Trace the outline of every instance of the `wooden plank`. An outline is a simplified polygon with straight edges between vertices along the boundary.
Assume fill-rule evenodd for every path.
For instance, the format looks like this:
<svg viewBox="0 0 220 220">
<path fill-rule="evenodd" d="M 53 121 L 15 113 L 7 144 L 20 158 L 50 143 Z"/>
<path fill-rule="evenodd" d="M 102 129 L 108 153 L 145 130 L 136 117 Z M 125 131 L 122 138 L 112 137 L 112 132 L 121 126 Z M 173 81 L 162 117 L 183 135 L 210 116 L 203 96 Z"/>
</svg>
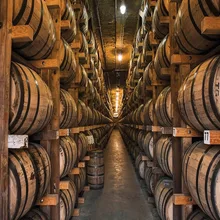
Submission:
<svg viewBox="0 0 220 220">
<path fill-rule="evenodd" d="M 178 127 L 174 127 L 173 130 L 173 136 L 176 137 L 188 138 L 197 137 L 203 137 L 202 133 L 199 132 L 191 128 L 184 128 Z"/>
<path fill-rule="evenodd" d="M 145 161 L 149 161 L 149 158 L 147 156 L 143 155 L 142 154 L 142 159 L 140 160 Z"/>
<path fill-rule="evenodd" d="M 153 89 L 153 87 L 151 86 L 146 86 L 146 90 L 148 91 L 152 91 Z"/>
<path fill-rule="evenodd" d="M 45 69 L 58 70 L 60 67 L 60 63 L 58 59 L 43 59 L 45 60 L 41 60 L 29 61 L 31 65 L 35 66 L 37 68 L 41 69 Z"/>
<path fill-rule="evenodd" d="M 8 135 L 8 148 L 11 149 L 15 149 L 28 148 L 28 135 Z"/>
<path fill-rule="evenodd" d="M 168 134 L 172 135 L 173 133 L 173 127 L 161 127 L 161 130 L 162 134 L 167 134 L 168 136 Z"/>
<path fill-rule="evenodd" d="M 173 197 L 173 203 L 176 205 L 196 205 L 195 201 L 193 200 L 191 196 L 182 194 L 174 194 Z"/>
<path fill-rule="evenodd" d="M 79 208 L 75 208 L 72 215 L 73 217 L 77 217 L 80 216 L 80 209 Z"/>
<path fill-rule="evenodd" d="M 89 161 L 90 160 L 90 156 L 85 156 L 83 159 L 83 161 Z"/>
<path fill-rule="evenodd" d="M 12 0 L 1 0 L 0 13 L 0 61 L 1 59 L 0 66 L 0 125 L 0 219 L 9 219 L 8 191 L 8 182 L 9 178 L 8 173 L 8 138 L 9 106 L 10 92 L 9 94 L 10 88 L 10 77 L 11 55 L 12 42 L 11 38 L 12 24 L 13 2 Z"/>
<path fill-rule="evenodd" d="M 160 75 L 166 76 L 170 76 L 171 75 L 171 71 L 170 68 L 161 68 L 160 73 L 162 74 Z"/>
<path fill-rule="evenodd" d="M 59 9 L 61 4 L 60 1 L 61 0 L 46 0 L 46 2 L 48 9 Z"/>
<path fill-rule="evenodd" d="M 162 25 L 166 25 L 167 24 L 168 25 L 170 21 L 170 20 L 169 16 L 163 16 L 159 17 L 159 18 L 161 26 Z"/>
<path fill-rule="evenodd" d="M 177 64 L 175 65 L 186 64 L 194 64 L 199 62 L 203 59 L 203 55 L 193 55 L 173 54 L 171 57 L 171 64 Z"/>
<path fill-rule="evenodd" d="M 71 25 L 69 20 L 61 20 L 61 30 L 67 30 L 71 28 Z"/>
<path fill-rule="evenodd" d="M 90 186 L 85 186 L 83 189 L 84 192 L 86 192 L 90 191 Z"/>
<path fill-rule="evenodd" d="M 219 35 L 220 33 L 220 17 L 204 17 L 204 18 L 201 23 L 201 33 L 207 35 Z"/>
<path fill-rule="evenodd" d="M 85 162 L 79 162 L 78 165 L 79 168 L 85 168 Z"/>
<path fill-rule="evenodd" d="M 70 181 L 67 180 L 63 181 L 65 180 L 61 181 L 60 180 L 60 184 L 59 187 L 60 185 L 60 190 L 66 190 L 70 188 Z"/>
<path fill-rule="evenodd" d="M 59 201 L 59 195 L 57 194 L 49 194 L 45 196 L 36 203 L 36 205 L 41 206 L 54 206 L 58 205 Z"/>
<path fill-rule="evenodd" d="M 71 128 L 70 131 L 71 134 L 76 134 L 80 133 L 80 132 L 79 128 Z"/>
<path fill-rule="evenodd" d="M 83 197 L 78 197 L 78 204 L 84 204 L 85 202 L 85 198 Z"/>
<path fill-rule="evenodd" d="M 220 145 L 220 130 L 205 130 L 204 133 L 204 144 L 211 145 Z"/>
<path fill-rule="evenodd" d="M 45 131 L 43 131 L 32 135 L 31 137 L 30 135 L 30 139 L 35 141 L 40 140 L 40 141 L 47 140 L 45 141 L 58 140 L 59 138 L 59 131 L 49 130 Z"/>
<path fill-rule="evenodd" d="M 78 168 L 73 168 L 69 174 L 70 175 L 79 175 L 80 173 L 80 169 Z"/>
<path fill-rule="evenodd" d="M 78 50 L 81 48 L 81 45 L 79 41 L 76 41 L 70 44 L 71 49 Z"/>
<path fill-rule="evenodd" d="M 70 129 L 60 129 L 59 131 L 59 135 L 60 137 L 69 136 L 70 134 Z"/>
<path fill-rule="evenodd" d="M 13 43 L 22 43 L 29 42 L 33 41 L 33 29 L 28 25 L 16 25 L 18 26 L 13 26 L 12 29 L 12 39 Z"/>
<path fill-rule="evenodd" d="M 161 132 L 161 126 L 152 126 L 152 132 Z"/>
</svg>

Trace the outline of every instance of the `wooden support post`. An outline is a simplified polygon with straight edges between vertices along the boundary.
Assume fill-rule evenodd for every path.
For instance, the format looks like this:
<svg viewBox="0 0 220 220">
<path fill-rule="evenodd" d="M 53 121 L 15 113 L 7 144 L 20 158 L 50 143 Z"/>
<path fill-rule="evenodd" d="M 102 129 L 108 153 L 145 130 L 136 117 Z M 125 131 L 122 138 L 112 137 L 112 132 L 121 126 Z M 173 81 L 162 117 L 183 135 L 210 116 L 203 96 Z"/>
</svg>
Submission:
<svg viewBox="0 0 220 220">
<path fill-rule="evenodd" d="M 33 41 L 33 29 L 28 25 L 19 25 L 17 26 L 13 26 L 12 29 L 12 39 L 13 43 L 23 43 Z"/>
<path fill-rule="evenodd" d="M 9 110 L 9 93 L 10 77 L 11 55 L 11 51 L 12 43 L 11 38 L 12 24 L 13 0 L 1 0 L 0 15 L 0 61 L 1 59 L 0 66 L 0 85 L 1 83 L 0 90 L 0 142 L 1 140 L 0 147 L 0 219 L 9 219 L 8 215 L 9 211 L 8 200 L 8 182 L 9 178 L 8 169 L 8 132 Z"/>
<path fill-rule="evenodd" d="M 49 194 L 45 196 L 36 203 L 36 205 L 41 206 L 57 206 L 59 202 L 59 195 L 57 194 Z"/>
<path fill-rule="evenodd" d="M 173 197 L 173 203 L 176 205 L 196 205 L 195 201 L 193 200 L 191 196 L 182 194 L 174 194 Z"/>
<path fill-rule="evenodd" d="M 69 189 L 70 185 L 70 181 L 66 180 L 62 181 L 60 181 L 60 190 L 64 190 Z"/>
<path fill-rule="evenodd" d="M 205 130 L 204 133 L 204 144 L 213 145 L 220 145 L 220 130 Z"/>
<path fill-rule="evenodd" d="M 220 33 L 220 17 L 205 17 L 201 23 L 201 30 L 202 34 L 209 35 L 219 35 Z"/>
</svg>

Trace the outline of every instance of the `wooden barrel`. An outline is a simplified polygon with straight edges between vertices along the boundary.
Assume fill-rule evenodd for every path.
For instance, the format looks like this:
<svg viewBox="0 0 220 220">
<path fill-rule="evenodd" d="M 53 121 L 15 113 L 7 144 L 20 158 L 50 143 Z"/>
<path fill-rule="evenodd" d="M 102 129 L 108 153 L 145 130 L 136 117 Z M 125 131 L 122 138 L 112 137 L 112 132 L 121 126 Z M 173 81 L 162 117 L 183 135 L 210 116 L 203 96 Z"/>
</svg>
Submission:
<svg viewBox="0 0 220 220">
<path fill-rule="evenodd" d="M 152 171 L 152 168 L 150 168 L 146 166 L 145 171 L 144 177 L 147 188 L 147 191 L 150 196 L 153 195 L 154 191 L 154 175 Z"/>
<path fill-rule="evenodd" d="M 65 87 L 69 86 L 70 83 L 75 79 L 76 73 L 76 69 L 77 67 L 75 55 L 72 50 L 68 43 L 62 38 L 62 39 L 60 42 L 60 50 L 59 50 L 61 62 L 60 69 L 61 73 L 60 80 L 61 84 Z"/>
<path fill-rule="evenodd" d="M 143 112 L 144 106 L 142 103 L 138 108 L 136 114 L 136 121 L 138 125 L 143 125 L 144 121 L 144 117 Z"/>
<path fill-rule="evenodd" d="M 150 62 L 145 69 L 143 75 L 143 79 L 144 85 L 142 86 L 150 86 L 152 84 L 153 78 L 153 74 L 152 67 L 153 63 L 151 62 Z"/>
<path fill-rule="evenodd" d="M 60 190 L 60 220 L 65 220 L 70 219 L 73 214 L 74 209 L 76 201 L 77 195 L 77 190 L 74 181 L 69 178 L 65 178 L 62 180 L 66 181 L 65 180 L 70 182 L 69 187 L 69 189 L 64 190 Z"/>
<path fill-rule="evenodd" d="M 78 193 L 82 192 L 84 187 L 86 183 L 86 169 L 84 168 L 80 168 L 80 172 L 79 175 L 76 176 L 75 181 L 76 184 L 78 188 L 77 187 Z"/>
<path fill-rule="evenodd" d="M 61 1 L 61 20 L 68 21 L 70 22 L 70 28 L 68 29 L 61 30 L 61 34 L 64 39 L 69 43 L 73 42 L 74 38 L 75 39 L 77 31 L 76 22 L 75 13 L 72 7 L 70 0 L 63 0 L 65 1 Z"/>
<path fill-rule="evenodd" d="M 80 48 L 79 52 L 84 53 L 86 54 L 84 55 L 88 55 L 88 43 L 84 34 L 80 31 L 78 31 L 77 34 L 77 40 L 78 40 L 80 44 Z"/>
<path fill-rule="evenodd" d="M 91 131 L 86 131 L 84 132 L 88 141 L 88 147 L 87 151 L 90 151 L 94 149 L 95 148 L 95 144 L 93 135 Z"/>
<path fill-rule="evenodd" d="M 216 56 L 206 61 L 198 66 L 188 75 L 179 91 L 178 98 L 178 104 L 181 115 L 187 124 L 196 129 L 200 131 L 206 130 L 216 130 L 220 129 L 220 73 L 218 70 L 218 66 L 220 63 L 220 56 Z"/>
<path fill-rule="evenodd" d="M 88 31 L 88 25 L 89 27 L 88 23 L 89 19 L 88 17 L 88 13 L 85 5 L 83 5 L 83 7 L 81 11 L 79 23 L 80 29 L 85 35 Z"/>
<path fill-rule="evenodd" d="M 26 150 L 15 150 L 9 152 L 9 189 L 10 219 L 18 219 L 26 214 L 30 209 L 34 205 L 38 199 L 42 197 L 48 185 L 47 185 L 50 179 L 50 175 L 51 169 L 50 164 L 49 157 L 44 149 L 40 145 L 34 144 L 30 144 L 30 153 Z"/>
<path fill-rule="evenodd" d="M 78 103 L 78 125 L 83 126 L 87 124 L 88 118 L 88 112 L 87 107 L 83 101 L 79 100 Z"/>
<path fill-rule="evenodd" d="M 168 126 L 172 126 L 172 111 L 171 106 L 172 108 L 171 101 L 171 88 L 169 87 L 167 87 L 163 90 L 162 91 L 157 99 L 155 106 L 155 113 L 157 117 L 157 119 L 160 125 L 165 127 Z"/>
<path fill-rule="evenodd" d="M 187 220 L 211 220 L 208 216 L 199 209 L 197 209 L 191 213 L 187 218 Z"/>
<path fill-rule="evenodd" d="M 194 143 L 189 147 L 185 153 L 183 160 L 183 176 L 186 184 L 192 197 L 198 205 L 202 210 L 202 211 L 208 215 L 213 219 L 219 219 L 220 213 L 220 205 L 219 190 L 220 182 L 219 178 L 220 170 L 219 163 L 220 165 L 220 153 L 219 146 L 214 146 L 204 145 L 203 141 L 199 141 Z"/>
<path fill-rule="evenodd" d="M 88 140 L 85 134 L 81 132 L 80 132 L 78 136 L 78 145 L 77 143 L 78 151 L 78 156 L 80 160 L 84 160 L 83 159 L 86 155 L 88 147 Z"/>
<path fill-rule="evenodd" d="M 144 125 L 152 125 L 153 121 L 153 113 L 154 111 L 153 102 L 151 98 L 144 106 L 143 112 L 144 118 Z"/>
<path fill-rule="evenodd" d="M 167 182 L 171 182 L 172 184 L 172 180 L 171 179 L 167 177 L 164 177 L 160 179 L 156 185 L 155 190 L 155 201 L 158 213 L 162 220 L 168 220 L 166 219 L 173 220 L 173 199 L 172 197 L 173 193 L 173 189 L 171 188 L 167 188 L 166 185 Z"/>
<path fill-rule="evenodd" d="M 162 73 L 162 68 L 169 68 L 170 66 L 170 37 L 167 35 L 161 42 L 158 47 L 155 58 L 154 65 L 155 71 L 157 75 L 158 78 L 164 80 L 169 80 L 170 78 L 170 77 L 169 73 L 163 70 L 163 72 Z"/>
<path fill-rule="evenodd" d="M 201 34 L 201 23 L 204 18 L 207 17 L 219 16 L 220 11 L 219 4 L 219 0 L 196 0 L 192 1 L 186 0 L 181 3 L 177 16 L 174 29 L 175 33 L 175 37 L 179 47 L 184 53 L 189 54 L 203 54 L 208 52 L 212 49 L 219 45 L 220 40 L 219 39 L 219 35 L 217 36 L 205 34 Z"/>
<path fill-rule="evenodd" d="M 88 162 L 87 171 L 87 175 L 88 183 L 91 189 L 100 189 L 104 187 L 104 155 L 102 150 L 94 150 L 89 152 L 90 159 Z"/>
<path fill-rule="evenodd" d="M 29 25 L 33 30 L 33 41 L 21 43 L 13 43 L 13 47 L 16 51 L 18 53 L 27 59 L 43 59 L 47 58 L 50 54 L 54 46 L 56 39 L 55 34 L 55 30 L 51 16 L 49 12 L 46 4 L 44 0 L 26 1 L 22 0 L 14 1 L 13 10 L 13 25 Z"/>
<path fill-rule="evenodd" d="M 152 29 L 155 35 L 158 39 L 163 39 L 169 32 L 169 24 L 161 24 L 160 21 L 160 17 L 165 16 L 169 16 L 169 0 L 158 0 L 156 6 L 154 10 L 152 22 Z"/>
<path fill-rule="evenodd" d="M 89 81 L 87 73 L 85 69 L 82 65 L 79 65 L 79 70 L 78 74 L 80 75 L 80 80 L 79 80 L 80 82 L 80 86 L 83 87 L 84 90 L 87 89 Z"/>
<path fill-rule="evenodd" d="M 147 32 L 151 29 L 151 21 L 148 19 L 151 18 L 151 9 L 148 4 L 149 3 L 146 3 L 144 8 L 142 20 L 142 25 L 146 33 Z"/>
<path fill-rule="evenodd" d="M 145 153 L 149 159 L 153 160 L 153 155 L 154 157 L 153 152 L 153 147 L 154 149 L 153 140 L 153 134 L 152 132 L 148 132 L 145 137 L 144 140 L 143 144 L 143 148 Z"/>
<path fill-rule="evenodd" d="M 60 157 L 59 155 L 60 161 L 60 176 L 61 178 L 65 176 L 70 173 L 71 169 L 73 169 L 75 162 L 76 164 L 77 154 L 77 147 L 75 142 L 74 139 L 68 136 L 64 137 L 61 137 L 60 140 Z"/>
<path fill-rule="evenodd" d="M 145 32 L 143 26 L 141 26 L 138 30 L 136 34 L 136 40 L 135 45 L 136 43 L 135 48 L 136 46 L 135 51 L 141 53 L 142 52 L 142 48 L 138 46 L 140 45 L 139 44 L 143 42 L 145 34 Z"/>
<path fill-rule="evenodd" d="M 20 219 L 22 220 L 49 220 L 49 219 L 48 215 L 41 210 L 37 208 L 34 208 L 30 210 L 25 216 Z"/>
<path fill-rule="evenodd" d="M 161 168 L 167 175 L 172 177 L 172 137 L 167 135 L 162 135 L 155 145 L 156 149 L 156 154 L 157 160 Z"/>
<path fill-rule="evenodd" d="M 87 34 L 86 36 L 88 44 L 90 45 L 89 52 L 91 54 L 95 54 L 97 52 L 96 47 L 96 43 L 94 35 L 92 30 L 90 29 Z"/>
<path fill-rule="evenodd" d="M 37 132 L 41 131 L 50 121 L 52 116 L 53 110 L 53 102 L 51 93 L 48 87 L 35 71 L 18 63 L 12 62 L 11 67 L 11 83 L 10 81 L 11 89 L 10 99 L 9 126 L 10 132 L 14 134 L 25 134 L 30 135 Z"/>
<path fill-rule="evenodd" d="M 88 106 L 87 105 L 88 117 L 87 125 L 93 125 L 94 124 L 93 121 L 93 113 L 90 107 Z"/>
<path fill-rule="evenodd" d="M 140 130 L 139 134 L 138 135 L 138 140 L 137 138 L 138 145 L 142 151 L 143 149 L 143 145 L 144 139 L 146 135 L 146 131 Z"/>
<path fill-rule="evenodd" d="M 66 91 L 62 89 L 60 91 L 60 128 L 62 129 L 67 128 L 71 128 L 73 127 L 75 122 L 77 119 L 77 107 L 75 102 L 71 95 Z"/>
<path fill-rule="evenodd" d="M 143 153 L 142 155 L 142 153 L 140 154 L 136 157 L 135 164 L 135 166 L 138 171 L 139 175 L 141 178 L 142 179 L 144 179 L 146 166 L 146 162 L 142 160 Z"/>
<path fill-rule="evenodd" d="M 51 164 L 49 156 L 45 149 L 40 145 L 35 143 L 29 143 L 28 148 L 28 152 L 30 155 L 35 166 L 35 174 L 37 182 L 37 191 L 36 193 L 38 194 L 37 199 L 38 201 L 44 195 L 50 182 L 51 174 Z"/>
</svg>

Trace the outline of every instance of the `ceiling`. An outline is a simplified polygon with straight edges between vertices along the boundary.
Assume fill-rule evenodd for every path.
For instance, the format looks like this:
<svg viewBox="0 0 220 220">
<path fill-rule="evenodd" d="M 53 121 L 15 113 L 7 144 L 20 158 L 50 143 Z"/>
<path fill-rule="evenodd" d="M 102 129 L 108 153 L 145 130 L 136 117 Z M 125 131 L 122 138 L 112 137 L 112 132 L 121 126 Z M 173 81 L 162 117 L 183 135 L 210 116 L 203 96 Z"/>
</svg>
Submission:
<svg viewBox="0 0 220 220">
<path fill-rule="evenodd" d="M 89 0 L 90 7 L 93 24 L 94 31 L 98 45 L 99 52 L 102 62 L 105 74 L 106 83 L 108 87 L 110 81 L 111 88 L 114 88 L 116 85 L 123 86 L 125 85 L 125 80 L 127 75 L 129 62 L 131 55 L 133 42 L 137 27 L 139 15 L 139 11 L 141 4 L 141 0 L 125 0 L 125 4 L 127 8 L 126 14 L 124 15 L 121 14 L 119 9 L 122 3 L 122 0 Z M 120 52 L 122 54 L 123 58 L 121 62 L 118 61 L 117 56 Z"/>
</svg>

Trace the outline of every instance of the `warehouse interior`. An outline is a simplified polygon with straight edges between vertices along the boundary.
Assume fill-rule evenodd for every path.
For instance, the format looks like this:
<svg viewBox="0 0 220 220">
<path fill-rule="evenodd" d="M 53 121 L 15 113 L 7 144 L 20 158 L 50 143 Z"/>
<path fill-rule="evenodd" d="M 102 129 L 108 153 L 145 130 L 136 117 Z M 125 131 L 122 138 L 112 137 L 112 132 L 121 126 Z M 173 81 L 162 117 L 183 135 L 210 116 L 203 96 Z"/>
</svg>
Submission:
<svg viewBox="0 0 220 220">
<path fill-rule="evenodd" d="M 7 220 L 137 220 L 220 220 L 220 67 L 220 0 L 36 0 L 0 0 L 0 192 L 0 220 Z"/>
</svg>

